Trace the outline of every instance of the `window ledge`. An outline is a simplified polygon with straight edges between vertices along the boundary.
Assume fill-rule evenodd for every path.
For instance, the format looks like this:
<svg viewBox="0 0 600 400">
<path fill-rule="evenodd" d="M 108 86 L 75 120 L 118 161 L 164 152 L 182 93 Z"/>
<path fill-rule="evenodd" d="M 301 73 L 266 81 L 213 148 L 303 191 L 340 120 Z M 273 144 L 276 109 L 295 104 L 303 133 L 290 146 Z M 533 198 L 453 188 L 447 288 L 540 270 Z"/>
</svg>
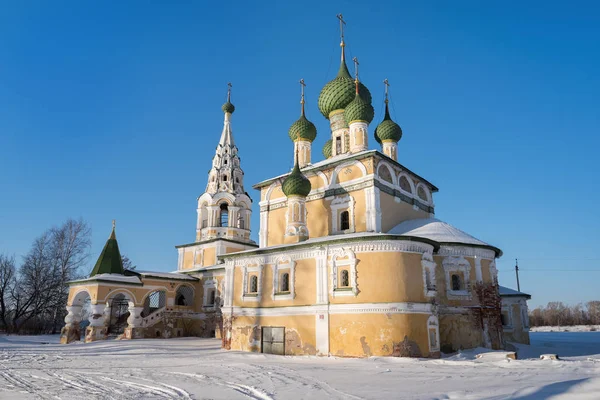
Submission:
<svg viewBox="0 0 600 400">
<path fill-rule="evenodd" d="M 294 296 L 291 292 L 287 291 L 288 292 L 280 292 L 274 293 L 273 299 L 276 300 L 293 300 L 293 296 Z"/>
<path fill-rule="evenodd" d="M 355 289 L 351 287 L 344 287 L 342 288 L 334 288 L 333 291 L 333 296 L 356 296 Z"/>
</svg>

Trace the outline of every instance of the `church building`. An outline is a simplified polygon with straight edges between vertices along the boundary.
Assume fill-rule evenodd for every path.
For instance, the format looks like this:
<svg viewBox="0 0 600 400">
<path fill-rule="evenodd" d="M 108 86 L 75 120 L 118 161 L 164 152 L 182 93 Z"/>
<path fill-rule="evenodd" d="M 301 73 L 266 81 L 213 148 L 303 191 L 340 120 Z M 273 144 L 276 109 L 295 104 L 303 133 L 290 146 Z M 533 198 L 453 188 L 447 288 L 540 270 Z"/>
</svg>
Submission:
<svg viewBox="0 0 600 400">
<path fill-rule="evenodd" d="M 251 239 L 253 202 L 245 187 L 240 151 L 233 140 L 232 120 L 235 109 L 229 88 L 227 101 L 222 107 L 225 119 L 204 192 L 197 199 L 196 233 L 192 243 L 177 245 L 178 261 L 175 273 L 124 270 L 114 229 L 90 277 L 71 283 L 62 343 L 81 339 L 81 319 L 89 318 L 84 340 L 91 341 L 112 337 L 128 339 L 156 337 L 196 336 L 221 338 L 224 349 L 292 355 L 327 355 L 352 357 L 385 356 L 440 357 L 440 353 L 481 346 L 493 349 L 504 348 L 502 307 L 497 278 L 496 261 L 502 251 L 435 217 L 435 194 L 439 188 L 401 163 L 403 150 L 399 144 L 404 132 L 390 114 L 387 79 L 385 82 L 385 114 L 375 119 L 371 93 L 360 79 L 356 58 L 353 77 L 348 70 L 342 29 L 340 65 L 336 76 L 325 84 L 318 99 L 319 111 L 329 123 L 328 140 L 322 150 L 323 158 L 312 147 L 318 131 L 305 112 L 304 83 L 301 79 L 301 116 L 289 127 L 289 136 L 294 145 L 294 168 L 252 186 L 257 190 L 254 213 L 259 211 L 258 244 Z"/>
</svg>

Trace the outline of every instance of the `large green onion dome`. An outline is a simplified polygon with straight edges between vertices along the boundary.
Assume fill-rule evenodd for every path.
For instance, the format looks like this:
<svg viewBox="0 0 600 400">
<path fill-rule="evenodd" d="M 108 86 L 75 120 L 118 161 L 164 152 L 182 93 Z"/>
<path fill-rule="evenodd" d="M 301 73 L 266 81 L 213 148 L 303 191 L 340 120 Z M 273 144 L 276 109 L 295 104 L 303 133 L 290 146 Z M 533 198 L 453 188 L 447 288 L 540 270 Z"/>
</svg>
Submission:
<svg viewBox="0 0 600 400">
<path fill-rule="evenodd" d="M 287 197 L 294 196 L 299 196 L 306 197 L 310 193 L 311 189 L 311 184 L 309 180 L 301 173 L 297 161 L 292 171 L 284 181 L 282 185 L 282 190 Z"/>
<path fill-rule="evenodd" d="M 381 144 L 384 141 L 391 141 L 398 142 L 401 138 L 403 133 L 401 127 L 391 119 L 389 112 L 388 104 L 386 101 L 385 116 L 383 121 L 379 124 L 375 130 L 374 135 L 377 142 Z"/>
<path fill-rule="evenodd" d="M 327 159 L 331 157 L 332 155 L 332 139 L 329 139 L 329 140 L 325 142 L 322 152 L 325 158 Z"/>
<path fill-rule="evenodd" d="M 304 113 L 303 111 L 301 117 L 295 122 L 291 126 L 289 130 L 289 136 L 292 141 L 301 140 L 306 140 L 312 142 L 316 138 L 317 132 L 315 125 L 311 122 L 305 117 Z"/>
<path fill-rule="evenodd" d="M 347 105 L 345 111 L 345 119 L 348 124 L 355 122 L 365 122 L 369 123 L 373 120 L 374 116 L 374 109 L 372 106 L 370 101 L 365 101 L 361 95 L 359 89 L 355 94 L 354 100 Z"/>
<path fill-rule="evenodd" d="M 229 101 L 225 102 L 222 107 L 223 112 L 232 114 L 235 110 L 235 108 L 233 104 Z"/>
<path fill-rule="evenodd" d="M 332 111 L 345 109 L 347 105 L 351 103 L 355 96 L 355 85 L 354 81 L 350 75 L 344 59 L 343 59 L 336 77 L 325 85 L 321 91 L 318 101 L 318 105 L 319 109 L 325 118 L 329 119 L 329 116 Z M 359 85 L 359 92 L 364 100 L 370 104 L 372 100 L 369 90 L 361 82 Z"/>
</svg>

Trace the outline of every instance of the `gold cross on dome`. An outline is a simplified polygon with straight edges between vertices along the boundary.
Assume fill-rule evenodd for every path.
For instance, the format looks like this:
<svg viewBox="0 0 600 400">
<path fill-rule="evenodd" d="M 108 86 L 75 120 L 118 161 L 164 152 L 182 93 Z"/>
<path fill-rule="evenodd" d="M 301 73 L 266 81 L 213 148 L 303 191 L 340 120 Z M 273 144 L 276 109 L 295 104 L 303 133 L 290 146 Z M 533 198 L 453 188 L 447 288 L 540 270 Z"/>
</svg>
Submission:
<svg viewBox="0 0 600 400">
<path fill-rule="evenodd" d="M 339 19 L 340 23 L 340 27 L 341 37 L 342 43 L 344 40 L 344 25 L 346 25 L 346 23 L 343 19 L 343 15 L 341 13 L 336 16 Z"/>
<path fill-rule="evenodd" d="M 387 78 L 383 80 L 383 82 L 385 86 L 385 100 L 387 103 L 388 99 L 388 89 L 390 85 Z"/>
</svg>

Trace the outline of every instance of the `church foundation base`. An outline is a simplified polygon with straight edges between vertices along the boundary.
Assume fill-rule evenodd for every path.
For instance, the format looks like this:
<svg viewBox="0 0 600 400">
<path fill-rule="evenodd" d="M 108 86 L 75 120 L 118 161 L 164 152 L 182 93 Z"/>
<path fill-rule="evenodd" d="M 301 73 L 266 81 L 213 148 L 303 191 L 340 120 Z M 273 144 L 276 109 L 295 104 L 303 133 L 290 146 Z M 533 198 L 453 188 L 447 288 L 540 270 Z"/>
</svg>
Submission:
<svg viewBox="0 0 600 400">
<path fill-rule="evenodd" d="M 100 327 L 88 326 L 86 330 L 85 342 L 87 343 L 96 341 L 101 340 L 105 340 L 107 337 L 107 328 L 105 327 Z"/>
<path fill-rule="evenodd" d="M 62 344 L 66 344 L 71 343 L 75 341 L 80 341 L 81 331 L 79 326 L 66 326 L 61 329 L 60 343 Z"/>
<path fill-rule="evenodd" d="M 144 334 L 145 330 L 144 328 L 133 328 L 129 327 L 125 329 L 123 338 L 126 339 L 139 339 L 144 338 Z"/>
</svg>

